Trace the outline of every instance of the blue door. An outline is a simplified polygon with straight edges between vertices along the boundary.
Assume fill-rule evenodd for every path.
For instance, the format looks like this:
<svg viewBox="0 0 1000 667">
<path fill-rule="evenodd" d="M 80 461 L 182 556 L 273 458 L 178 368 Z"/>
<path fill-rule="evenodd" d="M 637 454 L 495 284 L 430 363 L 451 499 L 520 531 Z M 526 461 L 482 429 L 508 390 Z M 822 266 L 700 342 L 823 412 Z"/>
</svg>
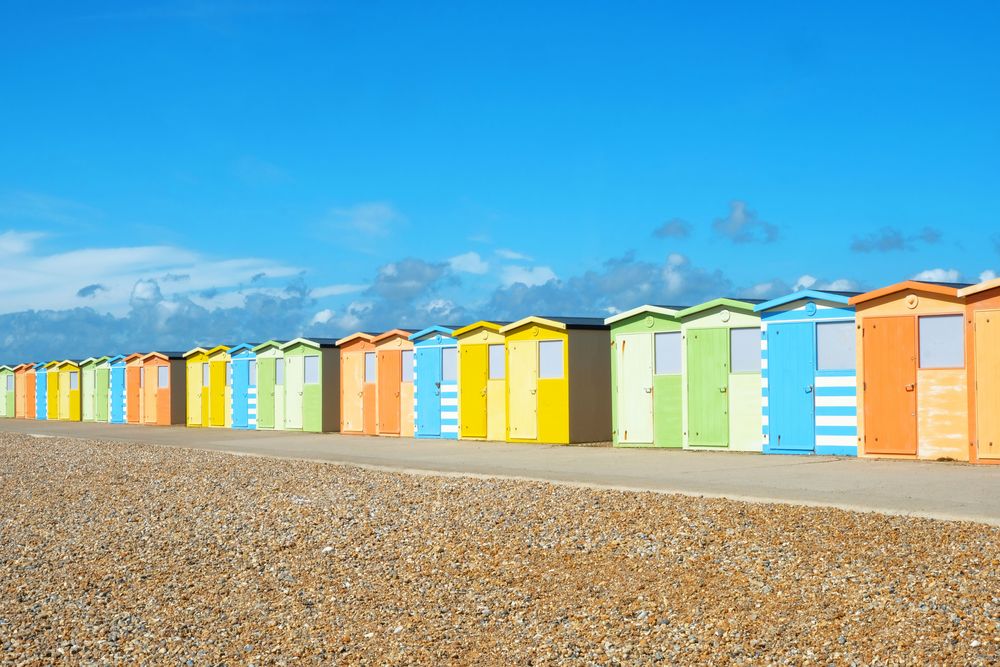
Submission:
<svg viewBox="0 0 1000 667">
<path fill-rule="evenodd" d="M 416 373 L 415 382 L 416 422 L 415 435 L 419 437 L 440 437 L 441 429 L 441 417 L 440 413 L 441 401 L 441 349 L 437 347 L 423 347 L 417 346 L 415 350 L 415 365 Z"/>
<path fill-rule="evenodd" d="M 110 423 L 125 423 L 125 368 L 124 364 L 111 365 L 110 372 L 110 404 L 109 419 Z"/>
<path fill-rule="evenodd" d="M 47 374 L 43 371 L 36 371 L 36 420 L 47 420 Z"/>
<path fill-rule="evenodd" d="M 765 451 L 769 453 L 812 453 L 815 447 L 815 357 L 814 325 L 810 323 L 783 323 L 767 325 L 768 417 L 769 444 Z"/>
<path fill-rule="evenodd" d="M 249 367 L 249 358 L 233 357 L 232 362 L 232 427 L 238 429 L 248 429 L 248 423 Z"/>
</svg>

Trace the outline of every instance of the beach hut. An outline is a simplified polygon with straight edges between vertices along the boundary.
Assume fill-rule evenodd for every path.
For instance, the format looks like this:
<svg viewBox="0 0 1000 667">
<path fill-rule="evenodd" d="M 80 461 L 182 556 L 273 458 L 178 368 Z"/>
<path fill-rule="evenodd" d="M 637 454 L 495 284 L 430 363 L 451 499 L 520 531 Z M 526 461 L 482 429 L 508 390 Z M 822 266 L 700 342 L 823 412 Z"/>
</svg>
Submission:
<svg viewBox="0 0 1000 667">
<path fill-rule="evenodd" d="M 679 311 L 677 315 L 681 322 L 684 347 L 682 392 L 685 448 L 727 449 L 745 451 L 761 451 L 761 341 L 760 318 L 753 310 L 760 300 L 719 298 Z"/>
<path fill-rule="evenodd" d="M 604 319 L 610 328 L 611 353 L 612 441 L 616 447 L 668 447 L 679 448 L 683 446 L 682 385 L 682 343 L 681 324 L 677 317 L 680 307 L 660 305 L 644 305 Z"/>
<path fill-rule="evenodd" d="M 126 422 L 130 424 L 141 424 L 142 420 L 144 397 L 144 379 L 142 359 L 144 355 L 140 353 L 133 353 L 125 357 L 125 412 Z"/>
<path fill-rule="evenodd" d="M 609 441 L 611 437 L 611 400 L 610 387 L 609 328 L 601 318 L 579 318 L 530 316 L 502 327 L 499 332 L 505 337 L 507 390 L 507 440 L 513 442 L 556 443 L 560 444 Z"/>
<path fill-rule="evenodd" d="M 15 417 L 23 419 L 34 419 L 34 383 L 35 379 L 34 370 L 34 365 L 30 363 L 23 363 L 15 367 L 14 371 L 15 381 Z"/>
<path fill-rule="evenodd" d="M 414 409 L 413 404 L 414 392 L 412 371 L 413 367 L 413 344 L 408 338 L 417 331 L 406 329 L 393 329 L 380 334 L 373 339 L 377 356 L 376 365 L 377 435 L 412 437 L 414 433 Z"/>
<path fill-rule="evenodd" d="M 126 424 L 126 405 L 127 401 L 126 382 L 126 360 L 129 355 L 115 355 L 107 361 L 109 372 L 109 399 L 108 422 L 116 424 Z"/>
<path fill-rule="evenodd" d="M 49 419 L 48 400 L 48 373 L 47 362 L 42 362 L 34 365 L 35 383 L 35 418 L 38 420 L 45 420 Z"/>
<path fill-rule="evenodd" d="M 15 414 L 15 398 L 16 394 L 13 368 L 3 364 L 0 368 L 0 417 L 5 418 L 14 418 Z"/>
<path fill-rule="evenodd" d="M 507 322 L 480 321 L 455 330 L 452 335 L 457 341 L 459 372 L 458 393 L 459 439 L 503 441 L 506 437 L 506 363 L 504 337 L 499 331 Z"/>
<path fill-rule="evenodd" d="M 242 343 L 232 347 L 228 352 L 231 360 L 231 426 L 235 429 L 256 429 L 258 409 L 258 368 L 254 344 Z"/>
<path fill-rule="evenodd" d="M 97 370 L 110 358 L 105 357 L 90 357 L 80 363 L 80 384 L 82 411 L 81 420 L 86 422 L 107 421 L 108 387 L 108 377 L 107 368 L 103 367 L 100 375 Z M 103 403 L 103 419 L 98 418 L 101 413 L 100 407 Z M 103 385 L 99 379 L 103 376 Z"/>
<path fill-rule="evenodd" d="M 232 428 L 232 365 L 229 353 L 230 346 L 218 346 L 208 351 L 207 356 L 210 372 L 210 400 L 209 427 Z"/>
<path fill-rule="evenodd" d="M 414 345 L 412 367 L 407 369 L 404 361 L 402 381 L 406 381 L 408 373 L 414 389 L 413 407 L 415 415 L 414 436 L 418 438 L 435 438 L 458 439 L 458 353 L 457 342 L 453 336 L 456 326 L 432 326 L 410 335 L 409 339 Z"/>
<path fill-rule="evenodd" d="M 110 398 L 110 361 L 111 357 L 100 357 L 94 369 L 94 422 L 109 422 Z"/>
<path fill-rule="evenodd" d="M 185 361 L 182 352 L 166 352 L 157 351 L 144 354 L 142 358 L 142 423 L 148 425 L 168 425 L 185 423 L 186 385 Z"/>
<path fill-rule="evenodd" d="M 857 456 L 857 414 L 856 343 L 854 308 L 847 304 L 854 292 L 824 291 L 805 289 L 759 304 L 753 308 L 761 317 L 762 336 L 761 405 L 763 451 L 767 454 L 811 454 Z"/>
<path fill-rule="evenodd" d="M 58 363 L 57 368 L 59 380 L 58 390 L 59 412 L 59 419 L 65 421 L 81 421 L 82 399 L 80 385 L 80 369 L 79 362 L 74 360 L 63 360 Z"/>
<path fill-rule="evenodd" d="M 929 282 L 909 280 L 851 297 L 848 304 L 855 306 L 857 345 L 861 351 L 857 370 L 861 383 L 858 394 L 859 454 L 878 457 L 969 460 L 968 382 L 965 353 L 965 303 L 957 292 L 967 284 Z"/>
<path fill-rule="evenodd" d="M 59 367 L 60 361 L 50 361 L 45 364 L 46 376 L 46 420 L 61 420 L 62 416 L 60 413 L 60 382 Z"/>
<path fill-rule="evenodd" d="M 221 345 L 211 348 L 197 347 L 183 354 L 186 370 L 186 425 L 192 427 L 231 427 L 231 388 L 228 382 L 231 370 L 228 354 L 229 346 Z"/>
<path fill-rule="evenodd" d="M 968 371 L 969 398 L 968 402 L 969 422 L 969 460 L 974 463 L 985 464 L 1000 464 L 1000 280 L 994 279 L 959 289 L 958 296 L 965 300 L 966 316 L 966 367 Z"/>
<path fill-rule="evenodd" d="M 377 430 L 377 402 L 376 397 L 377 375 L 377 361 L 374 340 L 376 335 L 365 332 L 356 332 L 337 341 L 341 356 L 340 397 L 341 433 L 375 435 Z"/>
<path fill-rule="evenodd" d="M 285 363 L 282 348 L 284 341 L 270 340 L 253 348 L 256 361 L 257 400 L 256 429 L 265 429 L 282 430 L 285 426 L 284 408 L 285 386 Z"/>
<path fill-rule="evenodd" d="M 285 362 L 285 429 L 318 432 L 337 431 L 340 423 L 338 392 L 338 384 L 340 376 L 340 355 L 336 340 L 321 338 L 297 338 L 282 344 L 282 350 Z"/>
</svg>

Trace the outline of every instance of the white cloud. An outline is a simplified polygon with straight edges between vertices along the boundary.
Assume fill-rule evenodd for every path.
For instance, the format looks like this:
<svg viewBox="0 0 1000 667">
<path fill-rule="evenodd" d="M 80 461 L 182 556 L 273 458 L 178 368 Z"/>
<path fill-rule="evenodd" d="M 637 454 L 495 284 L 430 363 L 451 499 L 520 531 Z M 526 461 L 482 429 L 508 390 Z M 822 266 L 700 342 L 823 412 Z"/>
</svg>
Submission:
<svg viewBox="0 0 1000 667">
<path fill-rule="evenodd" d="M 521 266 L 504 266 L 501 272 L 501 282 L 505 287 L 516 284 L 521 284 L 529 287 L 542 285 L 552 280 L 556 279 L 556 275 L 550 267 L 544 266 L 525 267 Z"/>
<path fill-rule="evenodd" d="M 793 287 L 793 291 L 798 291 L 812 288 L 816 284 L 817 280 L 814 276 L 804 274 L 797 279 Z"/>
<path fill-rule="evenodd" d="M 45 234 L 38 232 L 21 232 L 14 230 L 9 230 L 0 234 L 0 254 L 7 255 L 18 255 L 28 252 L 33 246 L 35 241 L 45 236 Z"/>
<path fill-rule="evenodd" d="M 997 275 L 995 271 L 991 269 L 987 269 L 980 273 L 979 278 L 979 282 L 984 282 L 996 279 Z"/>
<path fill-rule="evenodd" d="M 922 271 L 915 275 L 912 279 L 916 280 L 934 282 L 960 282 L 960 272 L 956 269 L 933 268 Z"/>
<path fill-rule="evenodd" d="M 334 208 L 329 211 L 327 218 L 335 227 L 351 229 L 365 236 L 376 237 L 383 237 L 389 234 L 392 227 L 405 221 L 405 217 L 391 204 L 387 202 L 376 201 L 360 203 L 346 208 Z"/>
<path fill-rule="evenodd" d="M 314 298 L 321 298 L 333 296 L 337 296 L 360 292 L 369 286 L 362 284 L 333 284 L 324 286 L 313 288 L 309 294 Z"/>
<path fill-rule="evenodd" d="M 521 253 L 508 249 L 501 248 L 496 250 L 495 253 L 501 258 L 513 261 L 524 260 L 531 260 L 531 257 Z"/>
<path fill-rule="evenodd" d="M 489 264 L 475 251 L 471 251 L 453 257 L 448 260 L 449 265 L 453 271 L 480 275 L 488 272 L 489 268 Z"/>
<path fill-rule="evenodd" d="M 325 324 L 329 322 L 334 316 L 334 312 L 330 309 L 323 309 L 315 314 L 311 320 L 311 324 Z"/>
</svg>

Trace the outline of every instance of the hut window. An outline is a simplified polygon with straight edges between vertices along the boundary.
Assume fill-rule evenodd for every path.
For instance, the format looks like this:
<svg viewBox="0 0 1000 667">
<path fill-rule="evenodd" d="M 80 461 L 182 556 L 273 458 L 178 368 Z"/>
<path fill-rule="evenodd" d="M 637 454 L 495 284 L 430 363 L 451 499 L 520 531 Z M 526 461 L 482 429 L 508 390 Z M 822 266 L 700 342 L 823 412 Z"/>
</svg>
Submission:
<svg viewBox="0 0 1000 667">
<path fill-rule="evenodd" d="M 167 388 L 169 385 L 169 368 L 166 366 L 157 366 L 157 388 Z"/>
<path fill-rule="evenodd" d="M 248 382 L 250 386 L 257 386 L 257 364 L 256 360 L 251 360 L 248 364 Z"/>
<path fill-rule="evenodd" d="M 761 334 L 759 328 L 735 328 L 730 330 L 731 373 L 759 373 L 761 366 Z"/>
<path fill-rule="evenodd" d="M 504 345 L 500 344 L 490 344 L 488 348 L 489 374 L 489 379 L 494 380 L 503 380 L 505 377 L 505 362 Z"/>
<path fill-rule="evenodd" d="M 204 387 L 210 387 L 210 378 L 209 363 L 202 363 L 202 381 Z"/>
<path fill-rule="evenodd" d="M 284 385 L 284 359 L 279 357 L 275 359 L 275 385 Z"/>
<path fill-rule="evenodd" d="M 14 388 L 14 377 L 10 375 L 6 376 L 6 382 L 7 390 L 13 390 Z"/>
<path fill-rule="evenodd" d="M 376 383 L 376 354 L 373 352 L 365 352 L 364 365 L 364 381 L 367 383 Z"/>
<path fill-rule="evenodd" d="M 441 373 L 442 382 L 456 382 L 457 378 L 457 347 L 445 347 L 442 350 L 441 364 L 442 362 Z"/>
<path fill-rule="evenodd" d="M 919 317 L 919 352 L 921 368 L 964 368 L 964 319 L 962 315 L 946 315 Z"/>
<path fill-rule="evenodd" d="M 69 374 L 70 386 L 70 390 L 74 390 L 78 389 L 79 381 L 78 372 L 70 372 Z"/>
<path fill-rule="evenodd" d="M 233 375 L 232 362 L 226 362 L 226 386 L 232 386 Z"/>
<path fill-rule="evenodd" d="M 305 384 L 318 384 L 320 379 L 319 356 L 317 355 L 306 355 L 304 358 L 304 380 Z"/>
<path fill-rule="evenodd" d="M 855 325 L 851 322 L 829 322 L 816 324 L 817 369 L 821 371 L 832 370 L 856 370 L 856 342 Z"/>
<path fill-rule="evenodd" d="M 551 340 L 549 341 L 539 341 L 538 347 L 539 361 L 539 372 L 538 377 L 541 379 L 560 379 L 564 377 L 563 341 L 559 340 Z"/>
<path fill-rule="evenodd" d="M 681 332 L 663 332 L 654 334 L 655 375 L 681 374 Z"/>
<path fill-rule="evenodd" d="M 414 352 L 411 350 L 403 350 L 401 354 L 401 361 L 402 365 L 401 378 L 403 382 L 413 382 L 414 378 Z"/>
</svg>

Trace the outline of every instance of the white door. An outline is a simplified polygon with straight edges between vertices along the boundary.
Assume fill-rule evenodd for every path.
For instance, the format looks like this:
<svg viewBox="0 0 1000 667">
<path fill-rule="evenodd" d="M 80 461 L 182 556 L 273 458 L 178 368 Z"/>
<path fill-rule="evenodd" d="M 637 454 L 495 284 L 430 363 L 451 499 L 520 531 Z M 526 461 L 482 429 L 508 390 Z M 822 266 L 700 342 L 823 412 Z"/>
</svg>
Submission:
<svg viewBox="0 0 1000 667">
<path fill-rule="evenodd" d="M 617 400 L 619 440 L 624 443 L 649 444 L 653 443 L 653 363 L 652 334 L 624 334 L 617 337 L 618 345 L 618 393 Z"/>
</svg>

